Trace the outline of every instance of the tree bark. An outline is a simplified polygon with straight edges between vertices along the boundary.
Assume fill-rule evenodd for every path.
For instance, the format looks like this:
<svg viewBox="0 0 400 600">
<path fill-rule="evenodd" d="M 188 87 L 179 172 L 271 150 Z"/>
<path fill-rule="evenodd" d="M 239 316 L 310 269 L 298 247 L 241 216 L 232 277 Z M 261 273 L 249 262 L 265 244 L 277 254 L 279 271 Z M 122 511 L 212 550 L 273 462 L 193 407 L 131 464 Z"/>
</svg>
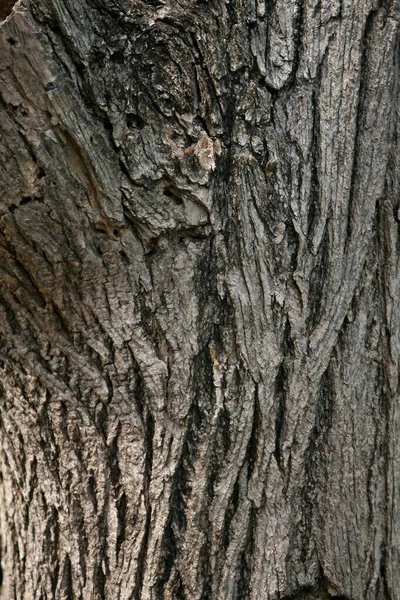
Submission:
<svg viewBox="0 0 400 600">
<path fill-rule="evenodd" d="M 203 0 L 21 0 L 0 26 L 0 394 L 1 484 L 0 488 L 1 600 L 290 600 L 336 598 L 359 600 L 400 600 L 400 415 L 398 397 L 400 332 L 399 275 L 400 170 L 399 99 L 399 1 Z"/>
</svg>

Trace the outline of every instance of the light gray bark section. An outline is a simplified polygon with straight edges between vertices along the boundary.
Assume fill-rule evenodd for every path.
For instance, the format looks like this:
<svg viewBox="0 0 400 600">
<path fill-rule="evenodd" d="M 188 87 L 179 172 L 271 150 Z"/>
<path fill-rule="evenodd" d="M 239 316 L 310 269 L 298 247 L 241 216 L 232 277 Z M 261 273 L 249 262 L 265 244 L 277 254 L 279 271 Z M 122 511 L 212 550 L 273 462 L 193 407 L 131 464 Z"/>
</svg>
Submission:
<svg viewBox="0 0 400 600">
<path fill-rule="evenodd" d="M 400 419 L 398 399 L 399 335 L 399 90 L 399 0 L 384 2 L 217 1 L 32 0 L 31 5 L 20 3 L 0 27 L 0 261 L 1 469 L 0 504 L 2 585 L 0 599 L 221 600 L 320 599 L 333 595 L 356 600 L 400 600 Z"/>
</svg>

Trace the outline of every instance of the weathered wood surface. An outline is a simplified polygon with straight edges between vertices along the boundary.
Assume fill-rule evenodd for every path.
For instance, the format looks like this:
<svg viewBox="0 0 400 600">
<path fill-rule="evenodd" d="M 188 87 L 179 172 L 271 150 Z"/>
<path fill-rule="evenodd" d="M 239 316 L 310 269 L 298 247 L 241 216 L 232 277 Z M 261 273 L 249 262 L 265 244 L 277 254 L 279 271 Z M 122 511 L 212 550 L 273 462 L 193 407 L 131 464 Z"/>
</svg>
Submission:
<svg viewBox="0 0 400 600">
<path fill-rule="evenodd" d="M 361 600 L 400 600 L 400 418 L 398 400 L 399 334 L 399 1 L 238 0 L 234 1 L 36 0 L 20 3 L 0 27 L 0 238 L 1 478 L 0 497 L 2 585 L 0 599 L 218 600 L 319 599 L 336 596 Z"/>
</svg>

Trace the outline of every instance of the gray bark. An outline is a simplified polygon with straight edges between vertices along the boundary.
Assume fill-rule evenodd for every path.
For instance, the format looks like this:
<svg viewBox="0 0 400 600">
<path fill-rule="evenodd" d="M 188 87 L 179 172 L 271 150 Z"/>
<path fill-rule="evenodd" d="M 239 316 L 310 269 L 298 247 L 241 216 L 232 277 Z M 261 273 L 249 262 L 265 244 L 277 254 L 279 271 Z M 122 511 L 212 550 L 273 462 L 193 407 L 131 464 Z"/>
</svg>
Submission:
<svg viewBox="0 0 400 600">
<path fill-rule="evenodd" d="M 2 573 L 1 600 L 250 600 L 343 598 L 357 600 L 400 600 L 400 418 L 398 396 L 400 325 L 399 286 L 399 1 L 211 0 L 35 0 L 18 3 L 0 26 L 0 390 L 0 528 Z"/>
</svg>

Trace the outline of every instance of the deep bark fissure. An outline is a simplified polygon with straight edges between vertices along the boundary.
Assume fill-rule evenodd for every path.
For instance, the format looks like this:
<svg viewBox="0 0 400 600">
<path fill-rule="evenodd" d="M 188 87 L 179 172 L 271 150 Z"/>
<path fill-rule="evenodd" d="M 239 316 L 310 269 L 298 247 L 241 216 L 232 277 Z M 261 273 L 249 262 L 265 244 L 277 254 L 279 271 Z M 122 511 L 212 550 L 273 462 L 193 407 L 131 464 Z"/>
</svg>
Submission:
<svg viewBox="0 0 400 600">
<path fill-rule="evenodd" d="M 154 420 L 149 410 L 145 417 L 145 472 L 145 476 L 143 488 L 143 495 L 145 506 L 146 515 L 145 517 L 144 532 L 138 560 L 138 564 L 136 576 L 136 583 L 134 595 L 135 600 L 140 600 L 143 584 L 146 557 L 148 549 L 148 544 L 150 532 L 151 516 L 152 510 L 150 502 L 149 491 L 152 473 L 153 453 Z"/>
<path fill-rule="evenodd" d="M 362 122 L 364 118 L 365 97 L 368 86 L 368 59 L 369 37 L 371 36 L 375 20 L 379 12 L 380 8 L 372 10 L 367 17 L 361 42 L 361 54 L 360 65 L 359 86 L 357 99 L 356 120 L 356 134 L 354 142 L 353 159 L 352 163 L 350 187 L 348 208 L 347 229 L 347 234 L 346 241 L 350 241 L 352 234 L 352 222 L 354 207 L 353 203 L 354 199 L 355 189 L 357 184 L 358 172 L 358 159 L 361 149 L 359 143 L 359 137 L 362 130 Z"/>
</svg>

